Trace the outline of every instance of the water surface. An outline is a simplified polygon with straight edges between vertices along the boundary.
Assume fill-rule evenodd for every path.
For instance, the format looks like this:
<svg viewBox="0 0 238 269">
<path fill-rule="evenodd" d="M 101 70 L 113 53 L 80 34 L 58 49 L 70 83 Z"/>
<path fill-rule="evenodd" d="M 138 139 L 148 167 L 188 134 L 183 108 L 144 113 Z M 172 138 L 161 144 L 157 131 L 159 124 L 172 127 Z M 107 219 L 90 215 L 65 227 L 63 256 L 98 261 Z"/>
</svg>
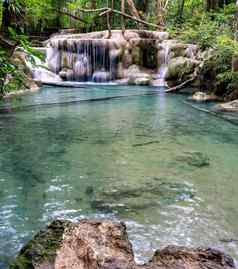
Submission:
<svg viewBox="0 0 238 269">
<path fill-rule="evenodd" d="M 125 221 L 135 250 L 137 260 L 141 262 L 146 261 L 152 254 L 153 250 L 170 244 L 178 244 L 190 246 L 207 246 L 219 248 L 238 258 L 238 246 L 236 242 L 226 243 L 220 239 L 238 239 L 238 126 L 194 109 L 184 103 L 184 96 L 158 94 L 153 96 L 145 95 L 155 90 L 148 87 L 97 86 L 88 86 L 84 88 L 67 88 L 45 87 L 38 93 L 21 97 L 1 106 L 0 127 L 0 268 L 5 268 L 23 244 L 27 242 L 38 230 L 55 218 L 78 219 L 88 217 L 105 217 Z"/>
</svg>

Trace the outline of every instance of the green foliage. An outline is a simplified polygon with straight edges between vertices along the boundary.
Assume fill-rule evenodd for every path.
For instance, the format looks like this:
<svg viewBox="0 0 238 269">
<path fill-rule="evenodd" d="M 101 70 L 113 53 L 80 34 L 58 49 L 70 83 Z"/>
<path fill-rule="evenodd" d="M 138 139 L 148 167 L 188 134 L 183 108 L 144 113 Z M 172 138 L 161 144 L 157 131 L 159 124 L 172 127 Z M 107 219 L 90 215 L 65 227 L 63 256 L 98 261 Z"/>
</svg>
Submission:
<svg viewBox="0 0 238 269">
<path fill-rule="evenodd" d="M 16 90 L 23 84 L 23 77 L 21 73 L 16 67 L 15 65 L 10 62 L 5 51 L 1 49 L 0 50 L 0 92 L 2 96 L 5 92 L 8 92 Z"/>
<path fill-rule="evenodd" d="M 4 93 L 14 91 L 21 89 L 24 85 L 24 81 L 26 78 L 26 76 L 22 70 L 19 70 L 17 66 L 13 63 L 11 61 L 6 51 L 0 48 L 0 95 L 2 96 Z M 35 57 L 42 59 L 43 55 L 39 52 L 32 48 L 30 43 L 25 35 L 21 34 L 17 34 L 15 30 L 14 29 L 9 27 L 8 31 L 9 35 L 9 37 L 13 41 L 14 41 L 29 55 L 29 59 L 32 63 L 34 65 L 36 64 L 35 59 Z"/>
<path fill-rule="evenodd" d="M 237 88 L 238 86 L 238 72 L 233 72 L 228 71 L 221 73 L 217 76 L 218 82 L 218 83 L 222 83 L 227 85 L 227 89 L 232 90 L 230 89 Z"/>
<path fill-rule="evenodd" d="M 180 38 L 185 42 L 189 43 L 198 44 L 202 50 L 213 46 L 215 42 L 217 29 L 216 24 L 213 22 L 207 21 L 200 24 L 196 25 L 192 24 L 194 23 L 189 23 L 184 26 L 183 32 L 181 32 Z"/>
<path fill-rule="evenodd" d="M 238 55 L 238 42 L 234 40 L 235 12 L 236 12 L 235 3 L 233 3 L 226 5 L 221 9 L 217 9 L 207 13 L 202 7 L 201 2 L 199 5 L 199 1 L 192 1 L 193 3 L 197 2 L 197 6 L 193 6 L 192 3 L 189 4 L 191 9 L 188 8 L 188 1 L 186 4 L 183 15 L 183 21 L 178 22 L 175 17 L 171 16 L 170 14 L 175 14 L 176 10 L 176 7 L 173 8 L 167 18 L 167 24 L 172 37 L 179 39 L 187 43 L 197 44 L 203 50 L 210 48 L 213 49 L 214 58 L 212 60 L 212 65 L 217 76 L 217 81 L 216 85 L 220 95 L 228 95 L 233 91 L 237 90 L 238 80 L 238 75 L 236 72 L 232 72 L 232 58 L 236 55 Z"/>
<path fill-rule="evenodd" d="M 198 44 L 200 48 L 204 50 L 210 48 L 214 49 L 214 64 L 218 78 L 218 83 L 222 83 L 226 89 L 234 85 L 234 74 L 231 74 L 232 80 L 228 75 L 231 70 L 231 63 L 233 55 L 238 55 L 238 47 L 237 42 L 233 40 L 235 31 L 235 18 L 236 10 L 235 1 L 229 0 L 224 2 L 220 1 L 216 1 L 216 5 L 211 8 L 206 8 L 207 0 L 176 0 L 172 1 L 168 1 L 168 4 L 164 10 L 165 29 L 168 30 L 173 38 L 179 39 L 184 42 Z M 106 29 L 107 25 L 105 16 L 97 17 L 98 13 L 91 12 L 85 13 L 78 9 L 89 9 L 107 7 L 108 0 L 14 0 L 10 0 L 10 8 L 15 17 L 24 17 L 24 26 L 24 31 L 31 33 L 35 31 L 39 33 L 45 30 L 54 31 L 63 28 L 75 28 L 81 31 L 97 31 Z M 157 7 L 158 0 L 133 0 L 142 18 L 155 24 L 158 20 Z M 21 47 L 31 55 L 41 57 L 30 46 L 28 39 L 23 35 L 19 35 L 19 28 L 12 23 L 12 28 L 8 30 L 13 40 L 17 40 Z M 120 29 L 121 25 L 121 16 L 115 15 L 112 21 L 112 25 L 114 29 Z M 138 26 L 135 22 L 126 19 L 126 28 L 134 28 Z M 82 20 L 76 20 L 61 13 L 66 10 L 74 16 L 78 17 Z M 114 1 L 115 9 L 120 10 L 121 1 Z M 126 11 L 129 15 L 130 11 L 127 5 Z M 0 9 L 0 17 L 1 19 L 2 6 Z M 32 60 L 34 64 L 34 56 Z M 23 28 L 22 22 L 21 29 Z"/>
<path fill-rule="evenodd" d="M 231 70 L 231 66 L 232 58 L 234 55 L 238 55 L 238 45 L 237 41 L 235 41 L 228 36 L 226 35 L 221 35 L 216 37 L 216 43 L 214 47 L 216 52 L 216 53 L 217 73 L 221 73 Z"/>
</svg>

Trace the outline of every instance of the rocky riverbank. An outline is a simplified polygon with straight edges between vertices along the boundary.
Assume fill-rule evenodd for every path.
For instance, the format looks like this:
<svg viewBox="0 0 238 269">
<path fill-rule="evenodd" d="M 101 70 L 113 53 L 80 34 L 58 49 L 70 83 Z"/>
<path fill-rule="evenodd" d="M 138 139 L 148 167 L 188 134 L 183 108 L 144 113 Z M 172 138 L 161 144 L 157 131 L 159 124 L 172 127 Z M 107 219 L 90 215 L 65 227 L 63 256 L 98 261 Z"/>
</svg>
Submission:
<svg viewBox="0 0 238 269">
<path fill-rule="evenodd" d="M 173 246 L 169 246 L 161 250 L 157 250 L 151 260 L 147 263 L 143 265 L 136 264 L 132 247 L 127 235 L 125 223 L 117 223 L 107 220 L 83 220 L 77 223 L 73 223 L 69 221 L 64 221 L 56 220 L 49 225 L 46 229 L 41 231 L 22 249 L 10 268 L 13 269 L 104 269 L 197 269 L 226 269 L 235 268 L 232 258 L 218 250 L 197 248 L 198 249 Z"/>
</svg>

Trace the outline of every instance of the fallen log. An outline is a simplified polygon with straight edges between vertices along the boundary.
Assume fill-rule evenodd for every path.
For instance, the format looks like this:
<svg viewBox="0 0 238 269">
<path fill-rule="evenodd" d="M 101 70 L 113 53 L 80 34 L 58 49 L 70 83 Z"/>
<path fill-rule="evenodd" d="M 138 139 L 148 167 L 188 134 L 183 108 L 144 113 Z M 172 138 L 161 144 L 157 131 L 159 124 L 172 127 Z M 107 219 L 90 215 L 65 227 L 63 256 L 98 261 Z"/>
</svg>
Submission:
<svg viewBox="0 0 238 269">
<path fill-rule="evenodd" d="M 183 103 L 191 107 L 192 108 L 197 110 L 211 115 L 218 118 L 228 122 L 235 125 L 238 125 L 238 123 L 233 120 L 226 118 L 222 116 L 221 115 L 221 114 L 211 110 L 207 110 L 207 109 L 196 106 L 186 101 L 183 101 Z"/>
<path fill-rule="evenodd" d="M 178 91 L 182 89 L 186 86 L 191 82 L 195 80 L 196 78 L 197 77 L 193 77 L 176 86 L 170 88 L 164 91 L 167 93 L 177 92 Z"/>
</svg>

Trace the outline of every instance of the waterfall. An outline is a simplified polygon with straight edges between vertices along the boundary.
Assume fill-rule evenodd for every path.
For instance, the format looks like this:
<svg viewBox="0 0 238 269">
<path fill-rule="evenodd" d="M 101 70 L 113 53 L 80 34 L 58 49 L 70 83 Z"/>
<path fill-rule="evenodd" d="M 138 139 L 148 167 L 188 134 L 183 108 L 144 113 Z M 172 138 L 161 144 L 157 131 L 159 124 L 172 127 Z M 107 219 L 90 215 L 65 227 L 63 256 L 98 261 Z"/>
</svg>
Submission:
<svg viewBox="0 0 238 269">
<path fill-rule="evenodd" d="M 25 59 L 25 63 L 29 70 L 31 71 L 32 77 L 34 80 L 42 82 L 58 82 L 62 81 L 60 77 L 55 73 L 49 70 L 47 65 L 39 58 L 35 56 L 31 55 L 30 56 L 28 55 Z M 22 48 L 23 53 L 24 53 L 27 55 L 27 52 L 23 49 Z M 50 55 L 52 55 L 50 50 L 49 56 Z M 54 69 L 56 66 L 55 64 Z"/>
<path fill-rule="evenodd" d="M 51 40 L 49 46 L 47 50 L 47 62 L 50 69 L 55 73 L 59 73 L 61 77 L 65 80 L 70 81 L 84 81 L 105 82 L 116 79 L 117 74 L 118 56 L 110 52 L 115 50 L 115 40 L 97 39 L 90 39 L 62 38 L 58 37 Z"/>
<path fill-rule="evenodd" d="M 165 80 L 168 68 L 168 64 L 170 59 L 170 45 L 168 42 L 164 42 L 161 44 L 161 48 L 159 52 L 158 58 L 159 64 L 159 68 L 158 72 L 156 85 L 159 86 L 166 86 L 166 82 Z"/>
<path fill-rule="evenodd" d="M 76 61 L 74 65 L 73 72 L 74 70 L 74 80 L 79 81 L 87 81 L 91 74 L 91 70 L 89 61 L 88 57 L 84 54 L 79 54 L 77 57 Z"/>
<path fill-rule="evenodd" d="M 54 47 L 47 47 L 46 56 L 46 61 L 48 65 L 48 66 L 53 72 L 58 73 L 58 72 L 60 68 L 60 55 L 58 49 Z"/>
<path fill-rule="evenodd" d="M 127 30 L 126 35 L 127 39 L 122 35 L 121 31 L 113 30 L 111 39 L 107 39 L 108 33 L 107 31 L 91 33 L 66 35 L 54 35 L 47 43 L 47 55 L 46 60 L 48 68 L 64 81 L 73 83 L 78 82 L 107 82 L 116 80 L 117 83 L 123 83 L 127 82 L 134 83 L 136 74 L 127 71 L 136 66 L 140 71 L 138 76 L 147 77 L 147 83 L 154 86 L 167 86 L 166 80 L 169 76 L 168 69 L 169 64 L 175 57 L 185 57 L 191 59 L 196 59 L 198 52 L 198 47 L 194 45 L 181 43 L 176 40 L 170 39 L 168 34 L 162 32 L 145 31 Z M 135 83 L 146 83 L 144 82 L 138 82 L 139 80 Z"/>
</svg>

